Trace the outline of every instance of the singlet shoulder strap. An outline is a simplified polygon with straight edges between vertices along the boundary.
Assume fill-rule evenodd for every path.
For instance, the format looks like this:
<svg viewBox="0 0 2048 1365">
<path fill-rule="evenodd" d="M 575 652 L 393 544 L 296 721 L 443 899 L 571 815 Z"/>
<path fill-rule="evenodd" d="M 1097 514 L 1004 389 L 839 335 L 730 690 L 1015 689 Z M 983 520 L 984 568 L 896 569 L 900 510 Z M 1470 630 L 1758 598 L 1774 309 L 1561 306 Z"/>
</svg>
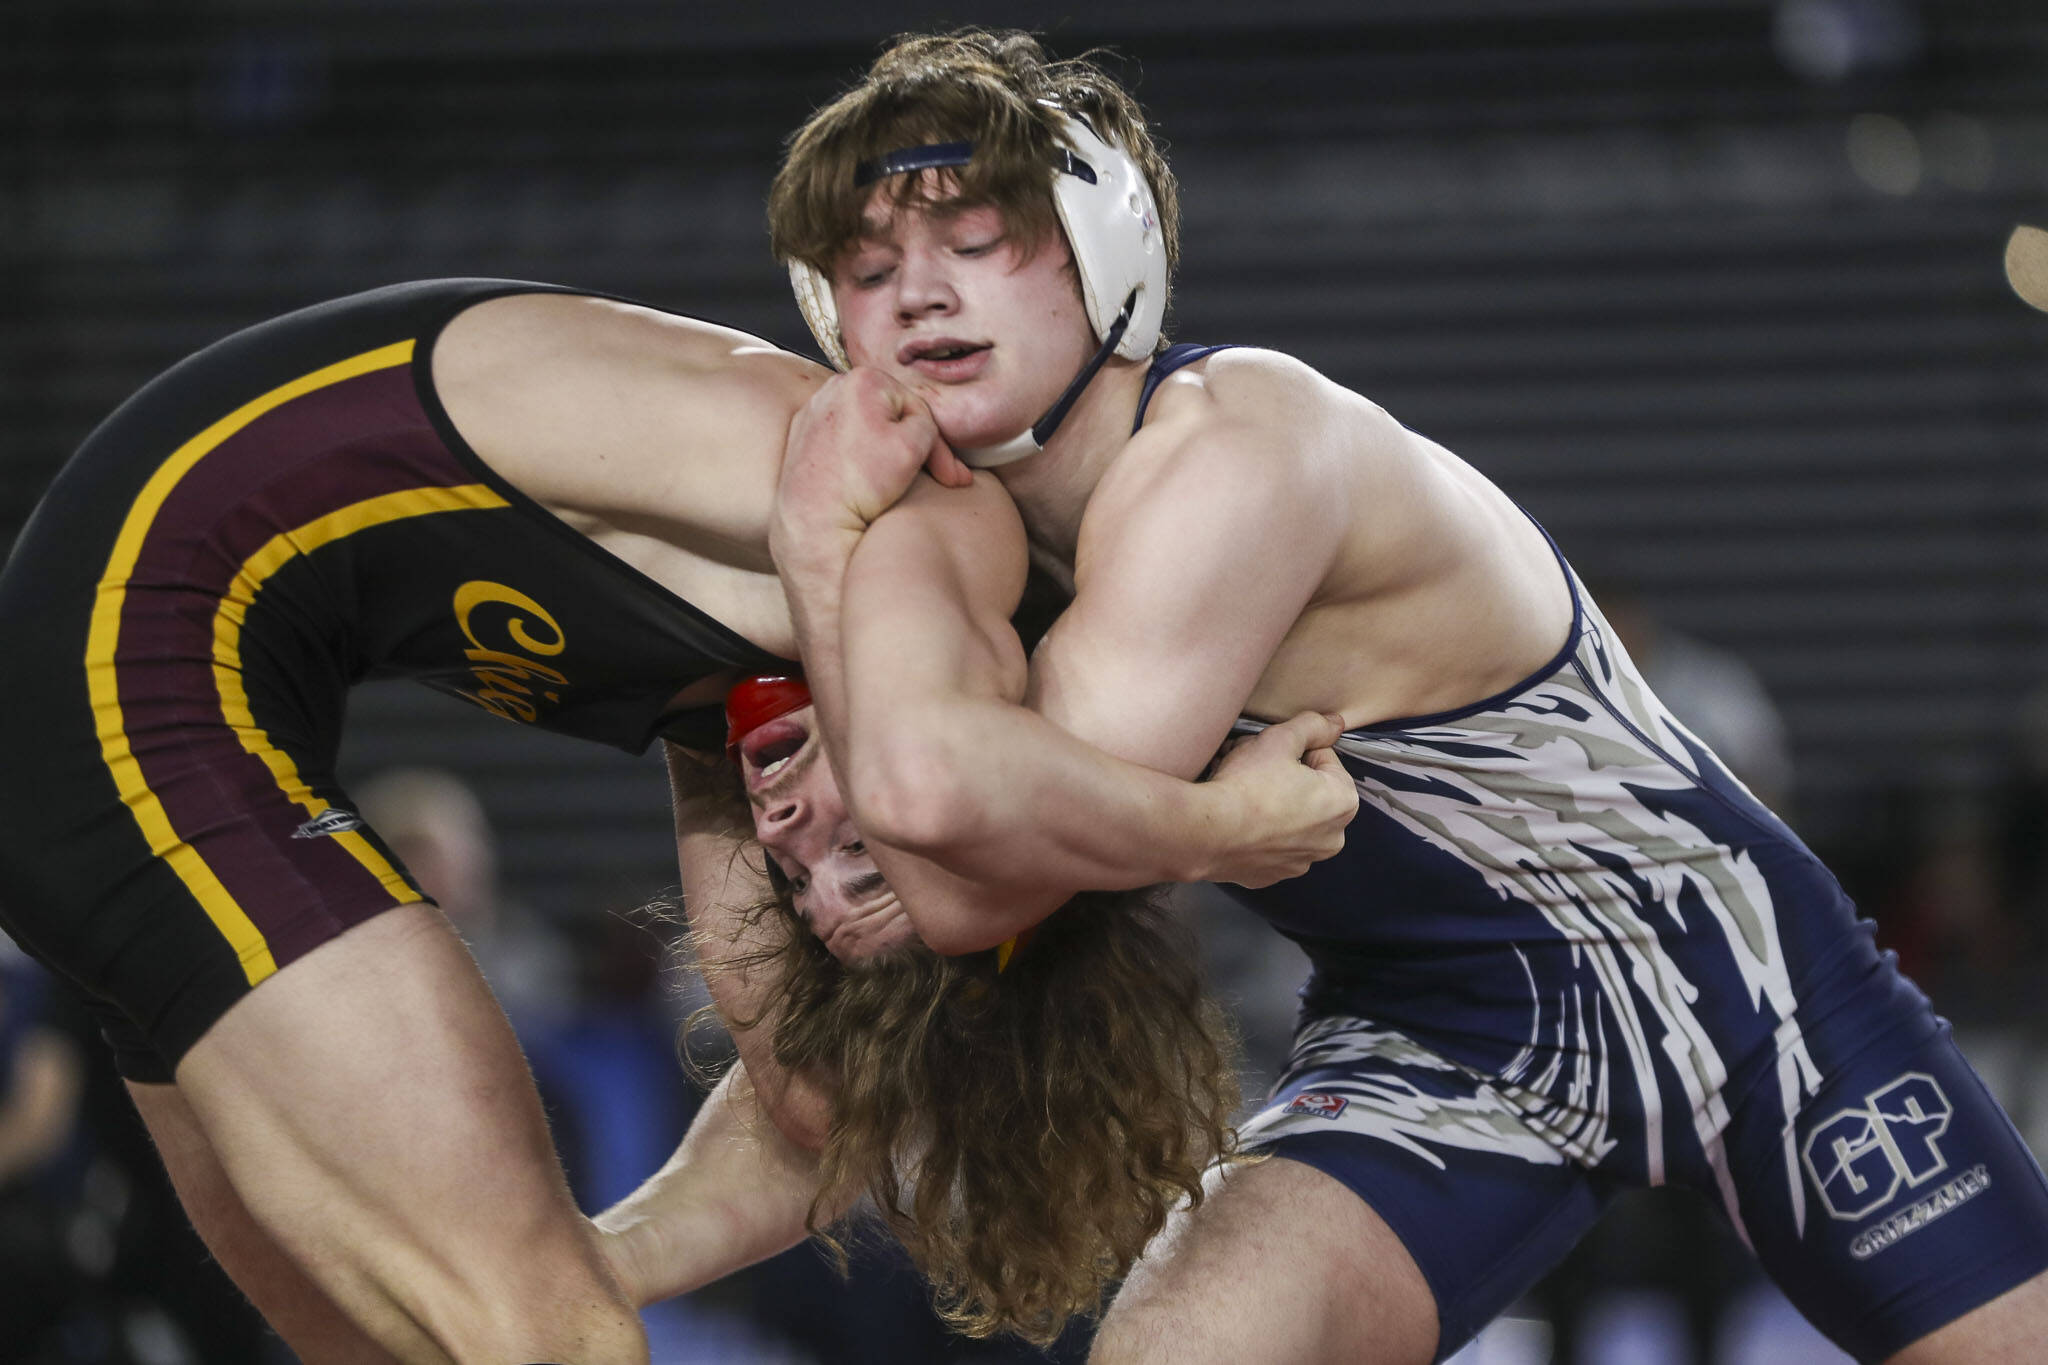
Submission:
<svg viewBox="0 0 2048 1365">
<path fill-rule="evenodd" d="M 1137 407 L 1132 428 L 1133 435 L 1141 428 L 1151 400 L 1159 384 L 1176 370 L 1223 349 L 1230 349 L 1233 344 L 1206 345 L 1191 343 L 1177 343 L 1155 356 L 1148 371 Z"/>
</svg>

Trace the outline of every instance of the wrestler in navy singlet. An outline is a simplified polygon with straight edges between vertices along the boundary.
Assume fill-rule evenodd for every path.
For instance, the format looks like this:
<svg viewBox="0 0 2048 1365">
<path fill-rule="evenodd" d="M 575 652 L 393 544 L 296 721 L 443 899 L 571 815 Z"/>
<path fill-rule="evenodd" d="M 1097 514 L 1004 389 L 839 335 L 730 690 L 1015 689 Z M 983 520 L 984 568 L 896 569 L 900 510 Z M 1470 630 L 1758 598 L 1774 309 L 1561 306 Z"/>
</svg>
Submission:
<svg viewBox="0 0 2048 1365">
<path fill-rule="evenodd" d="M 1571 630 L 1553 660 L 1514 688 L 1453 712 L 1377 723 L 1347 732 L 1336 746 L 1363 799 L 1342 851 L 1301 877 L 1259 891 L 1225 888 L 1305 949 L 1313 965 L 1294 1054 L 1266 1109 L 1244 1130 L 1246 1145 L 1313 1164 L 1360 1193 L 1401 1237 L 1439 1301 L 1442 1356 L 1453 1352 L 1559 1260 L 1621 1187 L 1670 1182 L 1694 1186 L 1714 1201 L 1801 1310 L 1849 1352 L 1876 1361 L 2048 1267 L 2048 1182 L 1918 991 L 1901 975 L 1826 868 L 1653 696 L 1560 554 L 1576 607 Z M 1217 348 L 1177 346 L 1156 360 L 1138 415 L 1165 374 Z"/>
<path fill-rule="evenodd" d="M 0 787 L 0 925 L 92 998 L 128 1077 L 159 1082 L 214 1020 L 258 981 L 357 922 L 422 895 L 337 788 L 332 774 L 347 688 L 366 677 L 409 676 L 514 720 L 640 752 L 679 720 L 668 711 L 677 691 L 705 676 L 780 662 L 568 527 L 487 468 L 453 431 L 434 394 L 429 359 L 440 330 L 465 307 L 506 293 L 567 291 L 516 281 L 454 280 L 395 286 L 307 309 L 238 333 L 192 356 L 141 390 L 100 426 L 56 479 L 0 575 L 0 723 L 10 772 Z"/>
</svg>

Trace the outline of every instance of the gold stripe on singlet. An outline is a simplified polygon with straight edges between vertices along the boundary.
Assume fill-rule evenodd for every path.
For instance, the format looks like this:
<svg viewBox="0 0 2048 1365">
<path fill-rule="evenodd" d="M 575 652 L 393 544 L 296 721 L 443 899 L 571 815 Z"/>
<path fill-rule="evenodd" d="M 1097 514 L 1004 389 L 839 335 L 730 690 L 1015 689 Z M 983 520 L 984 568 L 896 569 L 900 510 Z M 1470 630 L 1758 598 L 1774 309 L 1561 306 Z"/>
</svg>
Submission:
<svg viewBox="0 0 2048 1365">
<path fill-rule="evenodd" d="M 213 621 L 214 672 L 224 718 L 246 751 L 265 763 L 281 791 L 315 818 L 331 806 L 309 788 L 290 756 L 276 747 L 254 718 L 243 684 L 240 645 L 243 622 L 266 581 L 293 559 L 370 528 L 418 516 L 450 511 L 509 507 L 508 501 L 484 484 L 447 487 L 425 487 L 396 491 L 350 504 L 276 536 L 241 565 L 221 599 Z M 327 836 L 350 853 L 402 905 L 422 898 L 374 845 L 352 828 Z"/>
<path fill-rule="evenodd" d="M 406 340 L 366 352 L 306 374 L 239 407 L 178 447 L 150 477 L 130 506 L 96 590 L 83 663 L 103 761 L 150 848 L 185 884 L 236 954 L 252 986 L 277 970 L 269 944 L 217 873 L 175 827 L 133 752 L 125 725 L 115 661 L 129 586 L 143 547 L 166 501 L 203 458 L 269 412 L 324 387 L 412 361 L 415 342 Z M 277 751 L 254 721 L 239 676 L 240 625 L 264 580 L 295 556 L 371 526 L 411 516 L 454 509 L 506 505 L 498 495 L 481 485 L 406 490 L 352 504 L 274 538 L 243 564 L 222 599 L 214 620 L 214 670 L 225 716 L 245 748 L 266 763 L 284 793 L 315 814 L 326 806 L 305 787 L 290 758 Z M 418 899 L 375 848 L 353 831 L 338 836 L 363 866 L 403 899 Z"/>
</svg>

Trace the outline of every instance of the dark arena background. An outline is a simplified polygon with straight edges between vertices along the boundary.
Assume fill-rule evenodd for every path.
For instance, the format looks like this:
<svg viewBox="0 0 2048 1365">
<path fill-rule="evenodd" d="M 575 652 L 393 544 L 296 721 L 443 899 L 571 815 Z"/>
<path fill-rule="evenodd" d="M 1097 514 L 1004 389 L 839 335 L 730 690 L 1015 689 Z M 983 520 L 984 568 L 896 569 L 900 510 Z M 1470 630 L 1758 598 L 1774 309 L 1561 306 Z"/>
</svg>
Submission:
<svg viewBox="0 0 2048 1365">
<path fill-rule="evenodd" d="M 972 23 L 1038 29 L 1060 54 L 1110 48 L 1156 121 L 1183 186 L 1185 259 L 1170 334 L 1287 349 L 1463 455 L 1537 515 L 1628 627 L 1654 682 L 1835 867 L 2042 1153 L 2048 1141 L 2048 313 L 2048 11 L 2035 0 L 1359 0 L 767 5 L 453 0 L 12 0 L 0 18 L 0 285 L 0 538 L 10 543 L 55 469 L 101 417 L 156 372 L 231 330 L 322 299 L 407 278 L 496 274 L 610 290 L 814 349 L 766 246 L 761 202 L 784 135 L 900 31 Z M 675 882 L 660 764 L 530 733 L 413 687 L 359 692 L 343 772 L 452 865 L 449 900 L 526 1038 L 579 1197 L 605 1204 L 666 1156 L 695 1099 L 671 1052 L 689 986 L 658 971 L 666 930 L 642 908 Z M 60 999 L 41 1020 L 0 1017 L 18 1054 L 71 1059 L 41 1091 L 15 1056 L 0 1062 L 0 1128 L 55 1116 L 33 1157 L 0 1153 L 0 1361 L 228 1365 L 282 1360 L 183 1228 L 105 1065 Z M 1459 1361 L 1724 1363 L 1841 1360 L 1765 1288 L 1710 1212 L 1683 1198 L 1627 1199 L 1582 1251 Z M 869 1247 L 844 1284 L 807 1248 L 649 1314 L 657 1361 L 893 1362 L 1043 1359 L 1019 1346 L 946 1340 L 904 1269 Z M 1213 943 L 1219 989 L 1241 1005 L 1254 1086 L 1284 1050 L 1300 959 L 1274 935 L 1202 891 L 1184 895 Z M 1079 1328 L 1050 1357 L 1082 1358 Z"/>
</svg>

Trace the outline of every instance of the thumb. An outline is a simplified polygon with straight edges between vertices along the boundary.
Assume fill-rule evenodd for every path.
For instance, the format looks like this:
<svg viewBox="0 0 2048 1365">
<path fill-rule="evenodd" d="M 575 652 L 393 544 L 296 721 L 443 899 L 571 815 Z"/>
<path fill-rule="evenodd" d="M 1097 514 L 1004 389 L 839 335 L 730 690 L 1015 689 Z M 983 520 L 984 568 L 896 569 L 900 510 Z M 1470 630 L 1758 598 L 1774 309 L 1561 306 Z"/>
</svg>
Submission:
<svg viewBox="0 0 2048 1365">
<path fill-rule="evenodd" d="M 1288 721 L 1283 728 L 1289 731 L 1289 741 L 1301 752 L 1330 748 L 1344 731 L 1342 717 L 1334 713 L 1315 711 L 1305 711 Z"/>
<path fill-rule="evenodd" d="M 934 479 L 943 486 L 953 488 L 969 487 L 973 481 L 973 472 L 958 456 L 944 439 L 935 432 L 925 466 Z"/>
</svg>

